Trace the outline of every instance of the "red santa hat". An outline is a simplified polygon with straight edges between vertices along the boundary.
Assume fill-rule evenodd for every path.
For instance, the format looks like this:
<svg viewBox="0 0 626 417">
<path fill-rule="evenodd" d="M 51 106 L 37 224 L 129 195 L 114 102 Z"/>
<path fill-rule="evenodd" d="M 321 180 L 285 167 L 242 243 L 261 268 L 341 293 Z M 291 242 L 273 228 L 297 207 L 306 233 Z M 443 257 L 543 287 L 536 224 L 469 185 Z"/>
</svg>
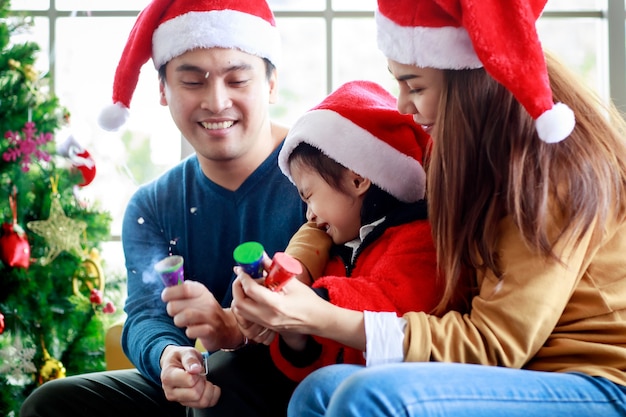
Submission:
<svg viewBox="0 0 626 417">
<path fill-rule="evenodd" d="M 289 131 L 278 157 L 279 168 L 293 182 L 288 161 L 291 153 L 300 143 L 305 142 L 319 149 L 326 155 L 347 168 L 366 178 L 401 201 L 406 202 L 414 202 L 424 198 L 425 192 L 425 174 L 422 164 L 431 137 L 415 123 L 411 115 L 403 115 L 398 112 L 395 98 L 381 86 L 369 81 L 355 81 L 344 84 L 313 108 L 298 119 Z"/>
<path fill-rule="evenodd" d="M 539 138 L 548 143 L 558 142 L 568 137 L 574 129 L 575 119 L 572 109 L 562 103 L 554 104 L 542 48 L 535 25 L 542 12 L 547 0 L 379 0 L 376 15 L 378 46 L 388 58 L 403 64 L 444 69 L 467 69 L 484 67 L 489 74 L 511 92 L 536 121 L 536 128 Z"/>
<path fill-rule="evenodd" d="M 130 102 L 137 83 L 142 66 L 151 58 L 156 69 L 176 57 L 192 49 L 217 47 L 238 49 L 247 53 L 267 59 L 277 67 L 280 53 L 280 36 L 276 26 L 273 14 L 265 0 L 152 0 L 150 4 L 140 13 L 132 29 L 115 73 L 113 89 L 113 104 L 104 109 L 99 118 L 99 123 L 102 128 L 108 130 L 116 130 L 125 123 L 129 115 Z"/>
</svg>

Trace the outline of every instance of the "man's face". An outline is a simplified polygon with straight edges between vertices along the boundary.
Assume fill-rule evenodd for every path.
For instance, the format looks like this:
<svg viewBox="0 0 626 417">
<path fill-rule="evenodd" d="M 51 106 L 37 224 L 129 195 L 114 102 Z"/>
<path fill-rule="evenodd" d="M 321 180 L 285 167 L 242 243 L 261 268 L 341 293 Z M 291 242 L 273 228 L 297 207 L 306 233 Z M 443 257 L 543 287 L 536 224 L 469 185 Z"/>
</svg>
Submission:
<svg viewBox="0 0 626 417">
<path fill-rule="evenodd" d="M 182 134 L 194 148 L 199 158 L 214 161 L 226 161 L 241 158 L 265 141 L 271 141 L 269 113 L 269 104 L 275 101 L 277 89 L 275 71 L 268 82 L 265 63 L 261 58 L 233 49 L 212 48 L 189 51 L 167 62 L 165 82 L 161 82 L 161 104 L 169 106 L 172 117 Z"/>
</svg>

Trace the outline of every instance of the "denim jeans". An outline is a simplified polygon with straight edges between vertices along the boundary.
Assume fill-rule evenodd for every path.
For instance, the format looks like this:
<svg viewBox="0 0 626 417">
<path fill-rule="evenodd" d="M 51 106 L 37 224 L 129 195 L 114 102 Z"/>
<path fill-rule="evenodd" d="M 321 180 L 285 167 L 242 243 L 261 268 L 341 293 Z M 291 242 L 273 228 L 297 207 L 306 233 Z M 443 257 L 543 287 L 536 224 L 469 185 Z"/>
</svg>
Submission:
<svg viewBox="0 0 626 417">
<path fill-rule="evenodd" d="M 501 416 L 512 417 L 626 417 L 626 388 L 603 378 L 574 373 L 541 372 L 480 365 L 445 363 L 401 363 L 367 368 L 354 365 L 333 365 L 318 370 L 311 374 L 298 386 L 289 403 L 288 417 L 328 416 L 334 417 L 364 416 L 368 417 L 385 416 L 422 417 L 426 416 L 483 417 Z"/>
</svg>

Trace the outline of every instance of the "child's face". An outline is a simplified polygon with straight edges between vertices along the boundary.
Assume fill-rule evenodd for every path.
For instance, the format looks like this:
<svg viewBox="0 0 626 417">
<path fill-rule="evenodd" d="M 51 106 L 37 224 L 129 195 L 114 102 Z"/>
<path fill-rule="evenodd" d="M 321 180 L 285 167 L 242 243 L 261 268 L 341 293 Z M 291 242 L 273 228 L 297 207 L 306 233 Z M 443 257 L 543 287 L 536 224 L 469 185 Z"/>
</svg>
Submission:
<svg viewBox="0 0 626 417">
<path fill-rule="evenodd" d="M 388 67 L 390 72 L 398 82 L 399 92 L 397 103 L 398 111 L 402 114 L 412 114 L 415 122 L 423 127 L 427 133 L 432 134 L 433 128 L 436 118 L 440 97 L 444 82 L 444 72 L 439 69 L 417 67 L 417 66 L 401 64 L 392 60 L 388 60 Z"/>
<path fill-rule="evenodd" d="M 342 184 L 345 191 L 341 191 L 332 187 L 313 169 L 303 164 L 297 163 L 290 166 L 291 176 L 298 189 L 300 196 L 308 205 L 307 214 L 307 219 L 314 222 L 331 237 L 335 244 L 343 244 L 358 237 L 361 224 L 360 213 L 365 192 L 369 186 L 369 181 L 346 169 L 342 180 Z"/>
</svg>

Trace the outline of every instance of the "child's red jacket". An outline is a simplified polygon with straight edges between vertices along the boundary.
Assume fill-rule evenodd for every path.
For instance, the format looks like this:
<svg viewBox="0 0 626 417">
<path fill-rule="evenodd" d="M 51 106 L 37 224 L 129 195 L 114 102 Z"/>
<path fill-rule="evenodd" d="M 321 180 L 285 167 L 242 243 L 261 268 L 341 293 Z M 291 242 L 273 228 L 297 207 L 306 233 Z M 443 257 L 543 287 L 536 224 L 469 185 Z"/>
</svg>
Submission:
<svg viewBox="0 0 626 417">
<path fill-rule="evenodd" d="M 394 220 L 383 222 L 368 234 L 361 246 L 353 263 L 345 262 L 340 255 L 331 256 L 323 275 L 313 285 L 316 291 L 335 305 L 349 309 L 361 311 L 380 311 L 395 312 L 400 316 L 409 311 L 431 311 L 440 301 L 443 290 L 443 282 L 437 279 L 436 254 L 432 238 L 430 224 L 425 218 L 425 210 L 420 219 L 394 225 Z M 288 346 L 277 337 L 270 346 L 272 357 L 278 368 L 292 380 L 299 381 L 316 369 L 328 365 L 338 363 L 365 364 L 364 353 L 325 338 L 314 336 L 313 349 L 305 349 L 306 353 L 291 351 Z"/>
</svg>

